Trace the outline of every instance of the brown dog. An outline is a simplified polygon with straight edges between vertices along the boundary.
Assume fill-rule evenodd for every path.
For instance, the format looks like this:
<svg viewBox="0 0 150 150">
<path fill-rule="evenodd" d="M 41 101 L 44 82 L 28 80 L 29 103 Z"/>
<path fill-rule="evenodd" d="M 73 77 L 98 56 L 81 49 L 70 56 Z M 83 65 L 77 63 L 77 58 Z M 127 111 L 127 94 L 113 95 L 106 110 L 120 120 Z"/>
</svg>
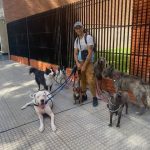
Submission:
<svg viewBox="0 0 150 150">
<path fill-rule="evenodd" d="M 127 92 L 123 92 L 119 91 L 118 92 L 112 95 L 108 101 L 107 107 L 108 107 L 110 114 L 110 123 L 109 125 L 111 128 L 112 124 L 112 119 L 114 112 L 117 116 L 118 114 L 118 121 L 116 127 L 120 127 L 120 123 L 123 107 L 124 109 L 124 104 L 126 107 L 126 114 L 128 114 L 128 105 L 129 97 Z"/>
</svg>

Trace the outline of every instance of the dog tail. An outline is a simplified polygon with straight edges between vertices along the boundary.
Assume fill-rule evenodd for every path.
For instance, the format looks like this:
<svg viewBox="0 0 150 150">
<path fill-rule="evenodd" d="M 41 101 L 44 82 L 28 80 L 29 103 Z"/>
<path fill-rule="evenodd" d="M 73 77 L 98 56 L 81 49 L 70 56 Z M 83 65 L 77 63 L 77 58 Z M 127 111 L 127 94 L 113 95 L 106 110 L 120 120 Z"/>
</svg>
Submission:
<svg viewBox="0 0 150 150">
<path fill-rule="evenodd" d="M 150 85 L 148 83 L 143 85 L 145 89 L 146 93 L 146 98 L 148 106 L 149 109 L 150 107 Z"/>
<path fill-rule="evenodd" d="M 35 68 L 33 67 L 32 67 L 29 69 L 29 74 L 30 74 L 34 73 L 35 75 L 35 72 L 39 71 Z"/>
</svg>

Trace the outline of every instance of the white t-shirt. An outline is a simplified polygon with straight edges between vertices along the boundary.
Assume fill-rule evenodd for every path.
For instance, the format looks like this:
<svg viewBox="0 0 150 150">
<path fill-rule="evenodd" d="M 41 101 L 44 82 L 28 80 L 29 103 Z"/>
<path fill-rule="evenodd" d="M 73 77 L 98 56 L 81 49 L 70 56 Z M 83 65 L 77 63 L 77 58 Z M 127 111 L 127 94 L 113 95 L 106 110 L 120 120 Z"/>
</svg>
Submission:
<svg viewBox="0 0 150 150">
<path fill-rule="evenodd" d="M 92 45 L 93 46 L 94 46 L 93 37 L 90 35 L 86 35 L 87 44 L 86 45 L 85 39 L 85 35 L 80 39 L 81 38 L 77 37 L 74 43 L 74 48 L 77 48 L 79 51 L 78 55 L 78 59 L 79 61 L 83 61 L 81 58 L 81 51 L 86 50 L 87 50 L 87 47 Z M 91 62 L 94 62 L 94 52 L 93 52 L 91 60 Z"/>
</svg>

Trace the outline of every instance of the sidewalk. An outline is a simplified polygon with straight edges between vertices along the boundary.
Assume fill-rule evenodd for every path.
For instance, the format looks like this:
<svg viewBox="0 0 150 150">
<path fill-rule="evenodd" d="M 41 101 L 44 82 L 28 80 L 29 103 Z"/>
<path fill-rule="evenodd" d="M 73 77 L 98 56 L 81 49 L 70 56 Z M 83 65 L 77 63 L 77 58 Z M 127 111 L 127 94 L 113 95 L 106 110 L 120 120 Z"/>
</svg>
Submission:
<svg viewBox="0 0 150 150">
<path fill-rule="evenodd" d="M 134 107 L 132 106 L 129 107 L 129 115 L 125 115 L 124 111 L 121 121 L 120 128 L 115 128 L 117 117 L 114 116 L 113 127 L 108 127 L 109 119 L 109 113 L 106 106 L 106 103 L 102 101 L 99 101 L 99 106 L 95 108 L 92 107 L 91 99 L 89 92 L 88 95 L 89 99 L 87 103 L 81 106 L 72 104 L 74 103 L 72 93 L 72 89 L 63 89 L 54 99 L 54 104 L 53 111 L 55 114 L 55 122 L 57 129 L 55 133 L 51 131 L 50 124 L 50 120 L 48 117 L 44 118 L 45 125 L 45 129 L 43 133 L 38 132 L 39 123 L 38 119 L 34 110 L 32 107 L 29 107 L 24 110 L 19 109 L 27 102 L 30 101 L 29 94 L 37 90 L 37 86 L 34 81 L 33 77 L 28 74 L 29 67 L 24 65 L 19 64 L 15 62 L 7 60 L 3 61 L 0 60 L 0 150 L 104 150 L 150 150 L 150 112 L 146 112 L 143 116 L 136 116 L 134 111 Z"/>
</svg>

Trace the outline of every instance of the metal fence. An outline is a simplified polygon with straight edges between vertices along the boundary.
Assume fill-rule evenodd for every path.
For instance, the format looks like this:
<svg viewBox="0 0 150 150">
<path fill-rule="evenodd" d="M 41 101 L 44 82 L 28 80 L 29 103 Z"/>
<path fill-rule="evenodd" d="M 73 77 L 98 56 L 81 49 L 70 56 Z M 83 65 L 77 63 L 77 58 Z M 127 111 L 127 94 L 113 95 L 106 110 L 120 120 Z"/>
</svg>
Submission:
<svg viewBox="0 0 150 150">
<path fill-rule="evenodd" d="M 140 46 L 136 47 L 137 42 L 141 43 L 140 41 L 144 35 L 140 34 L 137 35 L 136 31 L 139 26 L 140 30 L 148 26 L 149 30 L 150 22 L 146 23 L 141 20 L 141 22 L 136 22 L 136 17 L 138 21 L 138 16 L 134 17 L 139 14 L 138 13 L 135 15 L 134 11 L 138 11 L 133 9 L 136 2 L 140 3 L 144 3 L 144 0 L 83 0 L 76 3 L 71 4 L 63 6 L 59 8 L 53 10 L 25 18 L 8 24 L 8 30 L 10 49 L 11 54 L 19 56 L 23 56 L 29 58 L 57 64 L 59 65 L 62 64 L 68 67 L 72 67 L 74 63 L 73 58 L 73 50 L 74 40 L 76 36 L 73 29 L 73 25 L 78 19 L 83 23 L 85 28 L 94 38 L 97 44 L 97 57 L 102 56 L 106 58 L 109 63 L 114 65 L 115 68 L 121 71 L 131 73 L 137 75 L 141 77 L 145 80 L 149 80 L 149 75 L 148 73 L 150 69 L 148 63 L 150 56 L 149 49 L 149 33 L 145 39 L 148 40 L 148 42 L 143 44 L 147 44 L 147 51 L 143 51 L 142 56 L 146 57 L 147 65 L 145 65 L 146 69 L 145 73 L 143 75 L 142 70 L 139 75 L 134 69 L 134 65 L 136 65 L 136 59 L 139 55 L 137 51 L 139 52 Z M 142 13 L 150 11 L 149 10 L 148 6 Z M 137 7 L 141 7 L 141 5 L 136 3 Z M 138 61 L 137 65 L 141 65 Z"/>
</svg>

